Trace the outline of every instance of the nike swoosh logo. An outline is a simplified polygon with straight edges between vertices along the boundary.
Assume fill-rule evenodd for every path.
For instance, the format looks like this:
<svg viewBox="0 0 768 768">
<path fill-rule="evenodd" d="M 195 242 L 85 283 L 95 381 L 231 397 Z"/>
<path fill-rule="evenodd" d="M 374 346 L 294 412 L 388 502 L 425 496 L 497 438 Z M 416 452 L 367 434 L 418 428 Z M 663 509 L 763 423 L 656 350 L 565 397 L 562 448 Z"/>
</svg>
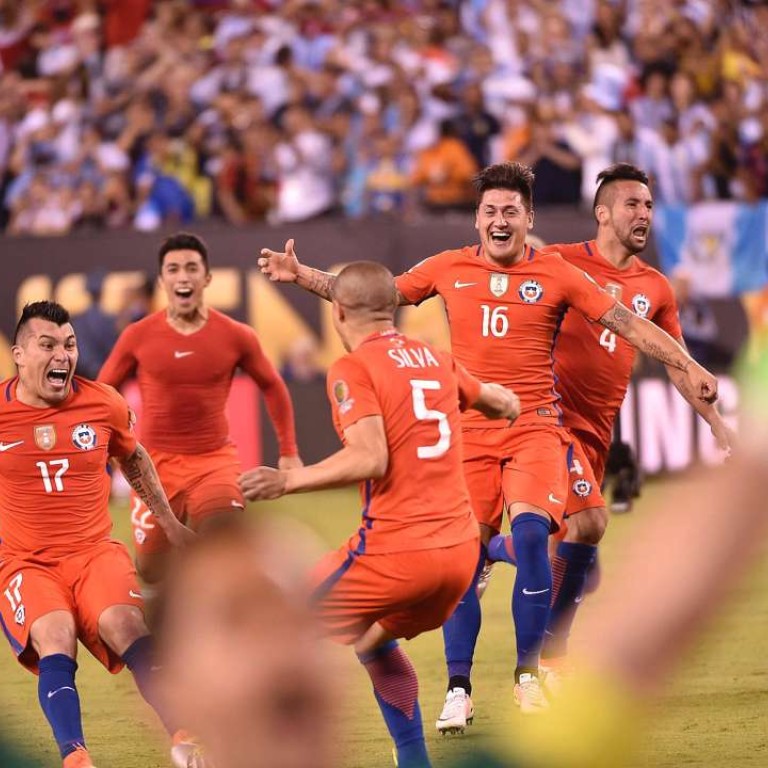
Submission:
<svg viewBox="0 0 768 768">
<path fill-rule="evenodd" d="M 132 590 L 129 590 L 129 596 L 133 598 L 141 599 L 143 597 L 141 593 L 138 593 Z"/>
<path fill-rule="evenodd" d="M 8 443 L 0 442 L 0 452 L 4 452 L 15 447 L 24 443 L 24 439 L 16 442 Z"/>
<path fill-rule="evenodd" d="M 532 591 L 528 589 L 524 587 L 522 591 L 524 595 L 534 595 L 543 594 L 550 591 L 550 590 L 551 589 L 547 588 L 540 590 Z"/>
<path fill-rule="evenodd" d="M 456 280 L 454 284 L 454 288 L 457 289 L 461 289 L 461 288 L 473 286 L 477 284 L 476 282 L 462 282 L 458 280 Z"/>
<path fill-rule="evenodd" d="M 548 499 L 551 503 L 558 504 L 562 504 L 565 503 L 555 497 L 552 493 L 549 493 Z"/>
<path fill-rule="evenodd" d="M 177 359 L 183 358 L 188 356 L 194 354 L 194 351 L 174 351 L 174 357 Z"/>
<path fill-rule="evenodd" d="M 55 695 L 60 692 L 64 690 L 76 691 L 75 690 L 75 688 L 67 686 L 63 686 L 53 691 L 49 691 L 46 698 L 50 699 Z"/>
</svg>

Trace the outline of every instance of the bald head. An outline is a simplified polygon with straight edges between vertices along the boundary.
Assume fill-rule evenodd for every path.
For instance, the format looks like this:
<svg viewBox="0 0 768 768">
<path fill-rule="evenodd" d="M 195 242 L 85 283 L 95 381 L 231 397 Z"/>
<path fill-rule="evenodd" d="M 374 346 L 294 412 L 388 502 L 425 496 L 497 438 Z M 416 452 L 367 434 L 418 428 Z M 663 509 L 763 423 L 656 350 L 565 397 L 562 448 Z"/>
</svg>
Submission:
<svg viewBox="0 0 768 768">
<path fill-rule="evenodd" d="M 393 274 L 384 266 L 375 262 L 359 261 L 347 265 L 339 274 L 334 282 L 332 297 L 343 308 L 346 313 L 364 322 L 392 320 L 398 303 Z"/>
</svg>

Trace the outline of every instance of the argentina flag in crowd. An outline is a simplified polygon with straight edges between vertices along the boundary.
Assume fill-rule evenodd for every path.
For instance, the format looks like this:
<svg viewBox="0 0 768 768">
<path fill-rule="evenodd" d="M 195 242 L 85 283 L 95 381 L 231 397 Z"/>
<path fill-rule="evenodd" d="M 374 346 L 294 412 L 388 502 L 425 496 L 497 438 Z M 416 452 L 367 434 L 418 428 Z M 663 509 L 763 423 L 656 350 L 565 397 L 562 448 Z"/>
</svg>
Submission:
<svg viewBox="0 0 768 768">
<path fill-rule="evenodd" d="M 692 290 L 696 295 L 715 298 L 740 295 L 747 292 L 759 290 L 768 284 L 768 201 L 763 201 L 752 205 L 740 203 L 716 201 L 693 205 L 657 206 L 654 215 L 654 232 L 662 270 L 668 275 L 683 269 L 692 279 Z"/>
</svg>

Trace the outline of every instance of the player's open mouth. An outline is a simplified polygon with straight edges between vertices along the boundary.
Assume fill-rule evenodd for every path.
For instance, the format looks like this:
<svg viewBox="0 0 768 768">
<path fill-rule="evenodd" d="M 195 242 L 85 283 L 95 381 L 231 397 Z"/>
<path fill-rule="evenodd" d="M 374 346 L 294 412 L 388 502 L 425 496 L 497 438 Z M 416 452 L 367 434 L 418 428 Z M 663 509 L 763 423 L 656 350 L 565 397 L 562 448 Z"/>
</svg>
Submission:
<svg viewBox="0 0 768 768">
<path fill-rule="evenodd" d="M 55 368 L 49 370 L 46 375 L 46 379 L 52 384 L 59 386 L 63 386 L 66 382 L 69 374 L 69 370 L 62 368 Z"/>
<path fill-rule="evenodd" d="M 193 294 L 193 290 L 190 288 L 181 288 L 176 290 L 174 294 L 180 298 L 185 299 L 191 298 Z"/>
<path fill-rule="evenodd" d="M 637 227 L 632 230 L 632 234 L 637 237 L 641 237 L 643 238 L 647 237 L 648 231 L 648 227 Z"/>
<path fill-rule="evenodd" d="M 511 233 L 504 231 L 495 231 L 490 233 L 491 240 L 496 243 L 502 244 L 507 242 L 511 237 Z"/>
</svg>

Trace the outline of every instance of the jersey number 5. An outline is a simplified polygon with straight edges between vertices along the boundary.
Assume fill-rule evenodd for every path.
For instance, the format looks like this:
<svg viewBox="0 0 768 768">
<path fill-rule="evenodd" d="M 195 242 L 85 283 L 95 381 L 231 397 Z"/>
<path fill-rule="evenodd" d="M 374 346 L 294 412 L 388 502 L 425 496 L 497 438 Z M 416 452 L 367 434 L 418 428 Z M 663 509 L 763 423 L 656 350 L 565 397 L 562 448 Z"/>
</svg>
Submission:
<svg viewBox="0 0 768 768">
<path fill-rule="evenodd" d="M 47 462 L 42 461 L 36 462 L 36 466 L 40 469 L 46 493 L 59 492 L 64 491 L 63 476 L 69 468 L 69 460 L 65 458 L 63 459 L 58 459 Z M 58 467 L 52 477 L 49 468 L 49 464 L 51 468 Z"/>
<path fill-rule="evenodd" d="M 445 453 L 450 447 L 451 430 L 446 414 L 440 411 L 427 408 L 425 395 L 425 391 L 435 391 L 440 390 L 441 386 L 440 382 L 433 380 L 410 380 L 414 414 L 418 420 L 438 422 L 439 439 L 435 444 L 426 446 L 418 446 L 416 455 L 421 459 L 430 459 L 437 458 Z"/>
</svg>

